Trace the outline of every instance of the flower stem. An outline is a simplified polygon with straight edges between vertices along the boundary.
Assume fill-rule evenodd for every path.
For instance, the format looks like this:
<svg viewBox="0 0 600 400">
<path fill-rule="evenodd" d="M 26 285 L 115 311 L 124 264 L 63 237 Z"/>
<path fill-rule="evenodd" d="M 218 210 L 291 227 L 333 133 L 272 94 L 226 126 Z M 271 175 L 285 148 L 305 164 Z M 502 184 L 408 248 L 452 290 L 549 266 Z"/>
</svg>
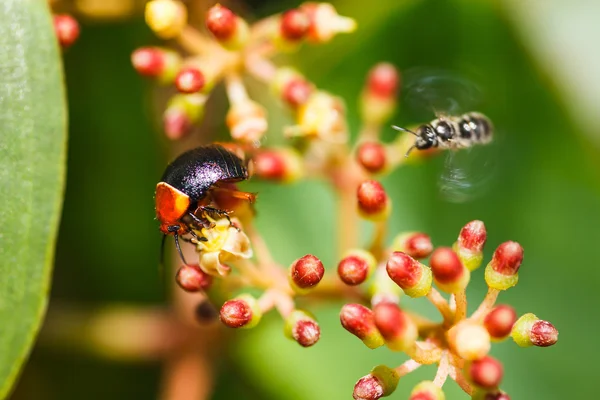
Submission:
<svg viewBox="0 0 600 400">
<path fill-rule="evenodd" d="M 467 303 L 466 292 L 464 289 L 455 294 L 456 304 L 456 308 L 454 322 L 456 323 L 464 319 L 465 319 L 467 311 Z"/>
<path fill-rule="evenodd" d="M 441 357 L 437 372 L 433 382 L 435 385 L 441 388 L 444 384 L 446 380 L 449 373 L 449 367 L 448 352 L 443 350 Z"/>
<path fill-rule="evenodd" d="M 450 322 L 453 317 L 449 304 L 445 298 L 441 294 L 439 291 L 432 287 L 427 296 L 427 297 L 431 302 L 439 311 L 443 317 L 445 322 Z"/>
<path fill-rule="evenodd" d="M 441 358 L 441 354 L 442 352 L 440 348 L 434 344 L 430 342 L 416 342 L 412 347 L 406 350 L 406 353 L 414 360 L 420 364 L 427 365 L 437 363 Z"/>
<path fill-rule="evenodd" d="M 396 372 L 399 374 L 399 378 L 407 375 L 411 372 L 419 368 L 422 364 L 421 364 L 414 360 L 410 359 L 405 362 L 399 366 L 395 368 Z"/>
<path fill-rule="evenodd" d="M 492 309 L 495 303 L 500 292 L 498 289 L 488 288 L 488 291 L 484 299 L 478 308 L 473 314 L 470 319 L 478 321 L 483 319 L 488 312 Z"/>
</svg>

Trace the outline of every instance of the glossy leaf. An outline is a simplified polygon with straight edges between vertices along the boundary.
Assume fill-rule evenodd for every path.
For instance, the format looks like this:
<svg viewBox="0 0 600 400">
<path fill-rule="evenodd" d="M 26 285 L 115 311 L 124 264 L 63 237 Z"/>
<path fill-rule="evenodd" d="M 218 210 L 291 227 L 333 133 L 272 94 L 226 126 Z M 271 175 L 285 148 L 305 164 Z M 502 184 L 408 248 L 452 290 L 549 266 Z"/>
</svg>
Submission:
<svg viewBox="0 0 600 400">
<path fill-rule="evenodd" d="M 32 345 L 46 309 L 55 244 L 63 197 L 66 148 L 66 113 L 60 55 L 46 1 L 34 0 L 3 0 L 0 4 L 0 191 L 1 195 L 0 224 L 0 398 L 4 398 L 9 392 Z"/>
</svg>

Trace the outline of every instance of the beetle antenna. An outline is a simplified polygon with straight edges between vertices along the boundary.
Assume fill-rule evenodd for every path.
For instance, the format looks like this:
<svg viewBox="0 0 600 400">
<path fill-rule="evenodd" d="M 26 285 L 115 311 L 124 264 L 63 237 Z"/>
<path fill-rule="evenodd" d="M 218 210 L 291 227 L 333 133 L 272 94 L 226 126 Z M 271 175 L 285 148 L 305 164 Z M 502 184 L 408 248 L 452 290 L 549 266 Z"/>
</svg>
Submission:
<svg viewBox="0 0 600 400">
<path fill-rule="evenodd" d="M 413 134 L 415 136 L 419 136 L 416 133 L 406 128 L 401 127 L 394 125 L 392 125 L 392 127 L 393 129 L 398 131 L 407 132 Z"/>
<path fill-rule="evenodd" d="M 176 248 L 180 256 L 180 257 L 185 265 L 189 265 L 188 264 L 185 259 L 182 252 L 179 241 L 179 236 L 177 232 L 175 232 L 174 235 L 175 242 Z"/>
</svg>

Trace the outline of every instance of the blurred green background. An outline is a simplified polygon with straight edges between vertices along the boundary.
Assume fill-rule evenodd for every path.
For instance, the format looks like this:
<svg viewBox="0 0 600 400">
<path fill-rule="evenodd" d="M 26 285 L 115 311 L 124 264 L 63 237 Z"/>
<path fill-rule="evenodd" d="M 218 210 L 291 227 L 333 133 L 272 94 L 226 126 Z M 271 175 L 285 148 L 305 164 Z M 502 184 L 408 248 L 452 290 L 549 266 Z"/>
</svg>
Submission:
<svg viewBox="0 0 600 400">
<path fill-rule="evenodd" d="M 547 349 L 522 349 L 510 342 L 494 346 L 493 354 L 505 364 L 504 389 L 515 399 L 597 398 L 594 334 L 600 326 L 597 320 L 600 253 L 595 253 L 600 217 L 600 153 L 591 126 L 580 123 L 580 114 L 572 114 L 573 102 L 563 94 L 558 66 L 539 56 L 519 22 L 520 10 L 511 2 L 412 0 L 334 1 L 341 14 L 357 19 L 359 30 L 321 46 L 306 46 L 292 59 L 318 86 L 345 97 L 354 132 L 358 123 L 356 100 L 368 69 L 379 60 L 390 61 L 403 70 L 419 65 L 455 70 L 477 81 L 485 94 L 481 108 L 494 122 L 503 139 L 499 144 L 500 168 L 486 195 L 464 205 L 442 202 L 435 187 L 442 160 L 401 168 L 383 181 L 394 201 L 392 232 L 419 230 L 430 233 L 436 245 L 451 245 L 463 224 L 476 218 L 485 221 L 489 234 L 487 260 L 497 244 L 507 240 L 518 240 L 526 250 L 518 286 L 501 295 L 500 302 L 512 304 L 520 315 L 530 311 L 552 322 L 560 330 L 559 344 Z M 113 23 L 84 22 L 80 40 L 64 55 L 70 108 L 68 181 L 50 307 L 63 303 L 88 308 L 116 302 L 145 306 L 165 303 L 157 266 L 160 237 L 153 211 L 153 190 L 168 158 L 169 145 L 157 128 L 159 116 L 153 84 L 138 77 L 130 66 L 129 55 L 137 47 L 157 42 L 140 17 Z M 369 350 L 342 329 L 338 321 L 339 303 L 315 309 L 322 328 L 322 339 L 314 348 L 304 349 L 283 337 L 281 320 L 273 315 L 254 330 L 237 332 L 218 366 L 220 372 L 214 399 L 349 399 L 356 380 L 377 364 L 400 365 L 405 359 L 385 349 Z M 116 362 L 91 356 L 65 346 L 54 347 L 40 339 L 13 395 L 13 399 L 145 399 L 158 397 L 161 363 Z M 320 182 L 302 182 L 286 188 L 251 182 L 252 189 L 260 192 L 258 224 L 278 260 L 284 265 L 309 252 L 321 257 L 330 273 L 335 271 L 333 194 Z M 419 380 L 433 378 L 434 368 L 423 368 L 403 379 L 392 398 L 402 400 Z M 288 0 L 248 2 L 248 10 L 258 17 L 297 5 Z M 486 292 L 482 270 L 473 274 L 469 294 L 473 307 Z M 449 380 L 445 388 L 448 399 L 466 399 L 455 383 Z M 211 121 L 222 130 L 223 103 L 214 103 Z M 419 122 L 402 107 L 393 122 L 401 124 Z M 433 312 L 424 301 L 407 302 L 408 306 L 428 314 Z M 271 112 L 275 125 L 282 119 L 276 107 Z"/>
</svg>

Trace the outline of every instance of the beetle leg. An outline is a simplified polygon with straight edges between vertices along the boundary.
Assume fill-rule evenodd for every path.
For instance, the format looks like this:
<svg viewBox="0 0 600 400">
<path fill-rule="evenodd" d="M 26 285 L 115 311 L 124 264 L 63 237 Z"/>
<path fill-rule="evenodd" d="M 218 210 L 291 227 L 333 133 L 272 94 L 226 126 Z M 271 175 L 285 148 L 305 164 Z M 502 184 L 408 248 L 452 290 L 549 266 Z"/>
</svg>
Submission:
<svg viewBox="0 0 600 400">
<path fill-rule="evenodd" d="M 212 224 L 208 221 L 205 219 L 201 219 L 197 217 L 194 213 L 190 212 L 188 212 L 188 214 L 193 221 L 194 222 L 199 226 L 202 228 L 211 228 L 212 226 Z"/>
<path fill-rule="evenodd" d="M 234 226 L 239 232 L 241 230 L 236 226 L 232 222 L 228 211 L 219 209 L 211 206 L 200 206 L 199 208 L 204 212 L 210 214 L 212 214 L 218 216 L 224 216 L 228 221 L 230 225 L 230 226 Z"/>
</svg>

